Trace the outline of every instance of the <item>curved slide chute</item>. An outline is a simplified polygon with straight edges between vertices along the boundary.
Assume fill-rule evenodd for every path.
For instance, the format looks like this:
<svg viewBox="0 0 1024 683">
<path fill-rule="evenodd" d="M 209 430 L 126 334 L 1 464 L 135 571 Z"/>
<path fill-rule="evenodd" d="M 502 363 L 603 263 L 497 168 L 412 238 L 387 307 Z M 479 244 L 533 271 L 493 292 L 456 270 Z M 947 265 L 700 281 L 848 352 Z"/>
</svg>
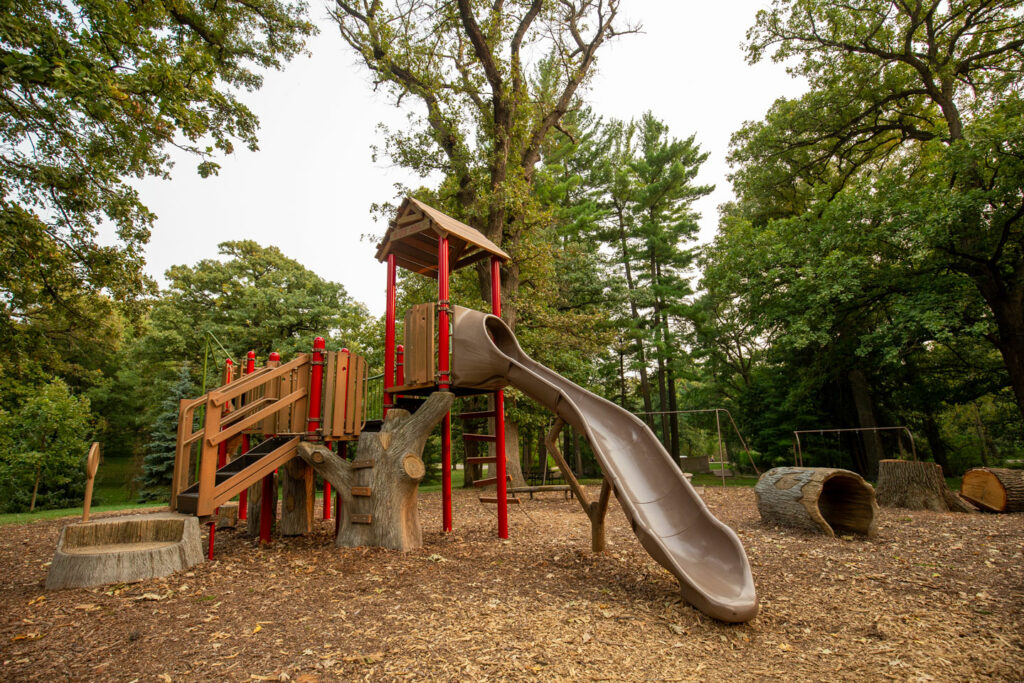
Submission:
<svg viewBox="0 0 1024 683">
<path fill-rule="evenodd" d="M 587 437 L 635 533 L 647 552 L 678 579 L 685 599 L 707 615 L 725 622 L 746 622 L 757 614 L 758 602 L 749 563 L 741 543 L 735 532 L 714 517 L 648 426 L 626 410 L 582 388 L 525 355 L 512 332 L 500 318 L 474 310 L 455 306 L 452 360 L 452 385 L 493 390 L 512 384 L 559 416 Z"/>
</svg>

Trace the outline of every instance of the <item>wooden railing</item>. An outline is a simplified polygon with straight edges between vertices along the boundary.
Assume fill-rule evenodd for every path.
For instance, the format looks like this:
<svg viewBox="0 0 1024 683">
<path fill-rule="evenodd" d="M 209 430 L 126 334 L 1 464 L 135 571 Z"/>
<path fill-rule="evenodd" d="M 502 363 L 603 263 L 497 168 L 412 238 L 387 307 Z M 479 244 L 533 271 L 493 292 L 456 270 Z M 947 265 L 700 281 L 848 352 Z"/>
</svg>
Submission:
<svg viewBox="0 0 1024 683">
<path fill-rule="evenodd" d="M 181 400 L 179 407 L 178 434 L 171 497 L 171 508 L 176 510 L 177 496 L 194 482 L 199 481 L 199 508 L 206 509 L 204 503 L 213 497 L 218 459 L 218 445 L 247 432 L 281 435 L 290 434 L 305 434 L 308 386 L 311 354 L 302 354 L 285 365 L 272 361 L 265 367 L 216 389 L 199 398 Z M 198 448 L 197 465 L 193 468 L 193 452 Z M 195 428 L 199 408 L 204 409 Z"/>
<path fill-rule="evenodd" d="M 306 432 L 309 409 L 308 396 L 312 364 L 312 354 L 302 354 L 287 363 L 273 361 L 249 374 L 238 377 L 196 399 L 180 400 L 176 454 L 171 496 L 171 509 L 177 509 L 177 496 L 198 481 L 198 509 L 208 509 L 217 489 L 218 449 L 243 434 L 307 437 L 315 435 Z M 344 441 L 357 439 L 367 419 L 368 410 L 376 416 L 380 409 L 381 399 L 379 393 L 366 393 L 373 383 L 366 378 L 367 364 L 362 356 L 342 351 L 326 353 L 323 383 L 321 421 L 315 436 L 325 441 Z"/>
</svg>

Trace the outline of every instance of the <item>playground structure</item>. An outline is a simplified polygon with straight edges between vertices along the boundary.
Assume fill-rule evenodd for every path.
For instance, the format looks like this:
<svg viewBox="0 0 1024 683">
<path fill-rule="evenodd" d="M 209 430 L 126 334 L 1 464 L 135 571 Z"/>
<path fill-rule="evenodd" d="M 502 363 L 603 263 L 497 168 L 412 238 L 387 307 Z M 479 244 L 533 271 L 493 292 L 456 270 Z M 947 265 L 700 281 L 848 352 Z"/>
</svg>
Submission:
<svg viewBox="0 0 1024 683">
<path fill-rule="evenodd" d="M 303 523 L 290 525 L 293 531 L 311 525 L 313 466 L 332 461 L 352 496 L 374 498 L 375 486 L 351 486 L 350 470 L 373 471 L 378 461 L 360 452 L 354 462 L 338 465 L 347 443 L 386 428 L 375 439 L 381 453 L 393 442 L 387 426 L 388 413 L 399 409 L 413 413 L 434 395 L 492 395 L 492 409 L 458 415 L 464 419 L 488 418 L 493 426 L 492 434 L 464 434 L 464 438 L 493 444 L 492 454 L 469 459 L 468 464 L 492 464 L 495 476 L 474 482 L 476 486 L 495 486 L 494 495 L 480 497 L 481 502 L 496 505 L 498 537 L 508 538 L 508 489 L 505 463 L 504 387 L 514 385 L 587 438 L 605 474 L 601 501 L 589 506 L 595 542 L 610 495 L 614 493 L 644 549 L 677 578 L 686 600 L 708 615 L 727 622 L 744 622 L 756 616 L 758 604 L 748 559 L 736 534 L 712 515 L 652 431 L 635 415 L 576 385 L 528 357 L 501 318 L 501 266 L 510 257 L 478 231 L 410 197 L 403 202 L 377 250 L 377 258 L 387 264 L 386 330 L 381 420 L 367 414 L 369 387 L 364 359 L 347 351 L 329 352 L 319 337 L 312 351 L 283 364 L 274 357 L 258 370 L 251 352 L 245 373 L 228 372 L 225 384 L 197 399 L 182 401 L 171 509 L 209 519 L 219 506 L 249 489 L 249 513 L 259 512 L 260 538 L 269 541 L 276 489 L 274 471 L 287 472 L 299 501 L 290 500 L 286 485 L 284 512 Z M 492 314 L 451 305 L 448 279 L 453 271 L 489 260 Z M 401 267 L 437 280 L 437 301 L 412 306 L 404 317 L 404 346 L 396 344 L 397 269 Z M 452 531 L 451 414 L 446 408 L 441 420 L 442 530 Z M 369 514 L 352 514 L 346 523 L 370 525 L 384 521 Z M 241 440 L 241 456 L 227 461 L 235 439 Z M 258 434 L 264 439 L 251 450 L 243 439 Z M 417 482 L 418 467 L 413 461 L 405 476 Z M 202 406 L 200 426 L 194 431 L 191 424 Z"/>
</svg>

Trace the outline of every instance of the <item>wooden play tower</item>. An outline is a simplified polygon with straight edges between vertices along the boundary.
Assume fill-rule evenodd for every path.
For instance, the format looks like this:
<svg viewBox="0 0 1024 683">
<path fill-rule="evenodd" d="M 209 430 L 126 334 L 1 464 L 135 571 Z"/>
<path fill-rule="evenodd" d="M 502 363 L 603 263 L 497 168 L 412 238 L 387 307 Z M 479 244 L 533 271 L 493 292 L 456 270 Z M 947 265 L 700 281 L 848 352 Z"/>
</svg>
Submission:
<svg viewBox="0 0 1024 683">
<path fill-rule="evenodd" d="M 403 397 L 423 397 L 435 391 L 450 391 L 460 396 L 487 393 L 493 395 L 493 409 L 461 414 L 464 419 L 488 418 L 493 420 L 494 434 L 466 434 L 465 438 L 494 444 L 494 455 L 467 458 L 467 466 L 494 463 L 495 477 L 474 482 L 478 485 L 496 484 L 496 496 L 480 500 L 497 505 L 499 538 L 508 538 L 508 505 L 505 442 L 504 390 L 490 392 L 453 386 L 451 374 L 451 339 L 452 310 L 449 298 L 449 279 L 452 272 L 488 260 L 490 270 L 492 314 L 501 317 L 501 265 L 509 260 L 509 255 L 475 229 L 413 198 L 407 198 L 403 202 L 377 250 L 377 259 L 387 264 L 387 282 L 384 383 L 384 412 L 400 403 Z M 404 345 L 398 346 L 396 336 L 396 280 L 399 267 L 437 280 L 437 301 L 411 306 L 404 316 Z M 451 416 L 449 412 L 442 421 L 442 454 L 443 530 L 452 531 Z"/>
</svg>

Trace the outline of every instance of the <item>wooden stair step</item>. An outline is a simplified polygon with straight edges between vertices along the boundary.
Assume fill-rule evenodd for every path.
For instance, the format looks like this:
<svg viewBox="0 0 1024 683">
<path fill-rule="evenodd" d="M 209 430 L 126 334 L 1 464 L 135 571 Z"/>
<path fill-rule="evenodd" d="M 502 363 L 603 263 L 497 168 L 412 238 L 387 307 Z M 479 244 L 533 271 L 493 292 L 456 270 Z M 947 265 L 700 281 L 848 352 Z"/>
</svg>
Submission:
<svg viewBox="0 0 1024 683">
<path fill-rule="evenodd" d="M 374 461 L 369 459 L 363 459 L 361 460 L 354 460 L 350 462 L 350 467 L 353 469 L 370 468 L 374 466 Z"/>
<path fill-rule="evenodd" d="M 496 485 L 498 481 L 498 477 L 496 477 L 474 480 L 473 485 L 475 487 L 482 487 L 490 485 Z M 506 481 L 511 481 L 511 476 L 506 474 Z"/>
<path fill-rule="evenodd" d="M 496 456 L 482 456 L 478 457 L 467 457 L 465 462 L 469 465 L 484 464 L 496 463 L 497 461 Z"/>
<path fill-rule="evenodd" d="M 483 411 L 475 411 L 465 412 L 457 415 L 458 419 L 467 420 L 489 418 L 495 417 L 495 412 L 490 410 Z"/>
<path fill-rule="evenodd" d="M 365 486 L 352 486 L 351 489 L 351 495 L 355 497 L 367 497 L 371 496 L 371 487 Z"/>
<path fill-rule="evenodd" d="M 497 441 L 495 435 L 481 434 L 467 433 L 463 433 L 463 439 L 471 441 L 493 442 Z"/>
<path fill-rule="evenodd" d="M 481 503 L 496 504 L 498 503 L 498 497 L 480 497 L 479 500 Z M 512 497 L 507 497 L 507 504 L 521 504 L 520 499 Z"/>
</svg>

